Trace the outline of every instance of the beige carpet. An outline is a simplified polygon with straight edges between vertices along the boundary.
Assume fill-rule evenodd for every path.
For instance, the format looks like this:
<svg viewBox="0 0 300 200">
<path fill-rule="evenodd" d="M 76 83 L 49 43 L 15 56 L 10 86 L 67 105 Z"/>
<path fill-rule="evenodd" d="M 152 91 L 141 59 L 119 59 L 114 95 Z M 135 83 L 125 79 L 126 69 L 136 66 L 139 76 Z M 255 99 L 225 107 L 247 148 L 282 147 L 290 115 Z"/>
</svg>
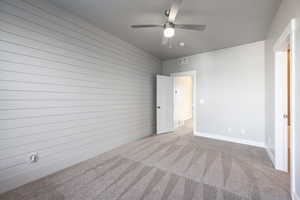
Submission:
<svg viewBox="0 0 300 200">
<path fill-rule="evenodd" d="M 0 199 L 12 199 L 17 200 L 21 199 L 50 200 L 75 200 L 79 199 L 90 200 L 136 200 L 140 199 L 149 200 L 219 200 L 289 200 L 289 179 L 288 174 L 274 170 L 265 150 L 260 148 L 191 136 L 191 122 L 187 122 L 185 126 L 180 128 L 174 133 L 151 137 L 125 145 L 119 148 L 54 174 L 1 195 Z"/>
</svg>

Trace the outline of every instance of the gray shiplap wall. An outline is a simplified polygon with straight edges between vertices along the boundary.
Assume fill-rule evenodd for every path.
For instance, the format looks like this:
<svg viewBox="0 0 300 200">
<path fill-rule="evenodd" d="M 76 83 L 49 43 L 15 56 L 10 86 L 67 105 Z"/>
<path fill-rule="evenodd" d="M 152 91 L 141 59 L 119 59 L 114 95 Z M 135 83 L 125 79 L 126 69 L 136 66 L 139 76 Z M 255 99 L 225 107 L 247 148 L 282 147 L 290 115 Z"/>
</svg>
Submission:
<svg viewBox="0 0 300 200">
<path fill-rule="evenodd" d="M 161 64 L 158 59 L 102 31 L 71 14 L 44 1 L 36 0 L 0 0 L 0 7 L 0 154 L 0 193 L 49 174 L 89 158 L 127 142 L 150 135 L 154 132 L 155 120 L 154 114 L 155 74 L 161 73 Z M 29 164 L 29 155 L 33 152 L 39 152 L 40 161 L 34 164 Z"/>
</svg>

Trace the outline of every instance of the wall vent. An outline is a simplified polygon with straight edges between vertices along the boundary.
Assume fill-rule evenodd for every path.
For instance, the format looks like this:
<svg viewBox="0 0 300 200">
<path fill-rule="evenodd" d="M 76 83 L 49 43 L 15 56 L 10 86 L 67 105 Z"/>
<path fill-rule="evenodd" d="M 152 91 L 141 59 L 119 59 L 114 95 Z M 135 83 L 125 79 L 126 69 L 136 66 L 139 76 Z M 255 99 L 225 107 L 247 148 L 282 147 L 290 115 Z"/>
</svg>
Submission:
<svg viewBox="0 0 300 200">
<path fill-rule="evenodd" d="M 190 63 L 190 59 L 187 57 L 183 57 L 185 58 L 181 58 L 177 59 L 177 63 L 179 66 L 188 65 Z"/>
</svg>

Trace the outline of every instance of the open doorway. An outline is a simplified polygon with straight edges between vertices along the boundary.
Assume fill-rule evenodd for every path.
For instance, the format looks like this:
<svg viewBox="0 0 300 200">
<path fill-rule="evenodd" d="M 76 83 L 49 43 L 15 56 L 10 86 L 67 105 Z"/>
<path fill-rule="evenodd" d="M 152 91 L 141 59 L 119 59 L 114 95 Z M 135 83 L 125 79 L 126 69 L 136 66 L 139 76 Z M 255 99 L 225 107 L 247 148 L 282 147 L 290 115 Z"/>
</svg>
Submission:
<svg viewBox="0 0 300 200">
<path fill-rule="evenodd" d="M 156 84 L 156 134 L 171 133 L 171 132 L 193 134 L 195 135 L 196 131 L 196 90 L 196 71 L 188 71 L 186 72 L 172 73 L 171 76 L 157 75 Z"/>
<path fill-rule="evenodd" d="M 192 115 L 193 94 L 192 77 L 190 76 L 177 76 L 175 77 L 174 78 L 174 128 L 176 132 L 192 133 L 193 128 L 192 125 L 192 121 L 193 113 Z"/>
<path fill-rule="evenodd" d="M 195 89 L 196 71 L 189 71 L 185 72 L 174 73 L 170 75 L 174 78 L 174 105 L 174 129 L 175 133 L 180 134 L 188 134 L 192 135 L 195 131 L 196 127 L 195 122 L 196 122 L 195 107 L 194 103 L 195 101 Z"/>
</svg>

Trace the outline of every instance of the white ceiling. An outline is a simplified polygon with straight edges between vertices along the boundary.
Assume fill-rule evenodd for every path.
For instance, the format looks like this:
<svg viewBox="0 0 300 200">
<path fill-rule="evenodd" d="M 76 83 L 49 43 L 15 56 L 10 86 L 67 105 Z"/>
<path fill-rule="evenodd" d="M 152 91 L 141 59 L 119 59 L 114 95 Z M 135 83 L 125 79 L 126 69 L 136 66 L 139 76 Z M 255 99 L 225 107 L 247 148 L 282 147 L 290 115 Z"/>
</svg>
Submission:
<svg viewBox="0 0 300 200">
<path fill-rule="evenodd" d="M 158 28 L 152 28 L 133 30 L 129 25 L 136 24 L 162 24 L 167 20 L 162 12 L 170 7 L 172 0 L 50 0 L 55 4 L 68 10 L 96 25 L 103 30 L 112 34 L 162 59 L 174 58 L 229 47 L 257 41 L 264 39 L 266 35 L 272 19 L 278 8 L 281 0 L 184 0 L 182 6 L 176 19 L 176 23 L 184 23 L 207 24 L 207 29 L 203 32 L 180 30 L 176 30 L 176 34 L 172 40 L 173 47 L 171 49 L 166 46 L 161 45 L 162 30 Z M 185 47 L 179 47 L 179 42 L 185 42 Z"/>
</svg>

